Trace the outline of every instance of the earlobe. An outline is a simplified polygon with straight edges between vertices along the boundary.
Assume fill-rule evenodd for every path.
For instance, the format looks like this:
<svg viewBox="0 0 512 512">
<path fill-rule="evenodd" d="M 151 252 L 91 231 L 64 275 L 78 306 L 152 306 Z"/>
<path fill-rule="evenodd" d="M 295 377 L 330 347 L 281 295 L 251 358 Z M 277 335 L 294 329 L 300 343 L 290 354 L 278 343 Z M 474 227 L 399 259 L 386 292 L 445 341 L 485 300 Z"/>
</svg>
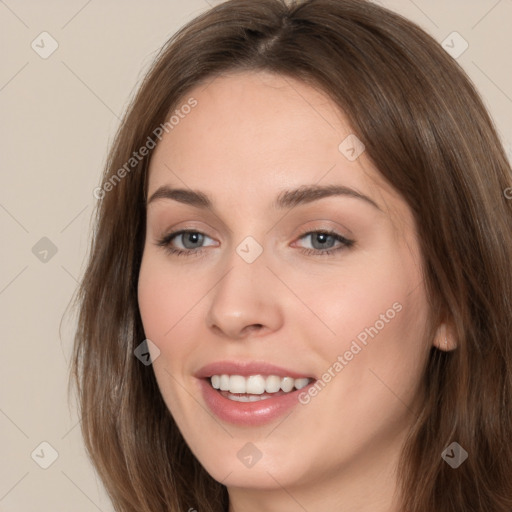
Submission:
<svg viewBox="0 0 512 512">
<path fill-rule="evenodd" d="M 433 345 L 440 350 L 447 352 L 454 350 L 457 348 L 456 336 L 453 328 L 446 323 L 442 322 L 439 326 L 437 330 L 434 338 Z"/>
</svg>

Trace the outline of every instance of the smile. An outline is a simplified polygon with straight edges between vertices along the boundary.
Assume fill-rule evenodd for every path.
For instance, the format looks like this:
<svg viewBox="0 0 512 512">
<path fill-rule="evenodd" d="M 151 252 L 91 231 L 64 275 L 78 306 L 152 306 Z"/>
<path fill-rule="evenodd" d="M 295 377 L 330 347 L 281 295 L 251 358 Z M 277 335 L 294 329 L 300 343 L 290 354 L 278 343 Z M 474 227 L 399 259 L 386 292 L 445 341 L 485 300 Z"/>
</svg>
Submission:
<svg viewBox="0 0 512 512">
<path fill-rule="evenodd" d="M 246 376 L 221 374 L 223 375 L 212 375 L 210 382 L 213 388 L 221 391 L 223 396 L 231 400 L 243 402 L 256 401 L 267 399 L 297 390 L 302 389 L 310 383 L 311 379 L 306 378 L 280 377 L 276 375 L 263 376 L 263 375 L 254 375 Z"/>
<path fill-rule="evenodd" d="M 257 426 L 266 424 L 283 416 L 300 403 L 298 399 L 299 390 L 305 390 L 317 380 L 303 373 L 273 365 L 267 362 L 245 361 L 220 361 L 205 366 L 195 374 L 199 384 L 201 393 L 206 406 L 218 418 L 229 423 L 244 426 Z"/>
</svg>

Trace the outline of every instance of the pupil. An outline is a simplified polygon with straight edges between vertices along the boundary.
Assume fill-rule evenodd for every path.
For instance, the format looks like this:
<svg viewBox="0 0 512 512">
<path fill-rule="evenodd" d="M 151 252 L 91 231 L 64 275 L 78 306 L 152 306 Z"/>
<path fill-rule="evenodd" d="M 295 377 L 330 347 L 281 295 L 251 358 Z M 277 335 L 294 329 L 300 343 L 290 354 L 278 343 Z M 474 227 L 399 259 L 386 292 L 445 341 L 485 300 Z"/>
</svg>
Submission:
<svg viewBox="0 0 512 512">
<path fill-rule="evenodd" d="M 184 246 L 188 248 L 195 248 L 190 246 L 198 243 L 202 241 L 201 240 L 202 235 L 199 233 L 188 233 L 186 237 L 184 239 Z"/>
<path fill-rule="evenodd" d="M 319 242 L 320 247 L 315 247 L 315 249 L 320 249 L 328 247 L 332 247 L 332 243 L 328 244 L 326 244 L 328 238 L 331 238 L 331 242 L 334 242 L 330 234 L 320 233 L 315 235 L 317 236 L 315 237 L 313 242 L 313 246 L 315 246 L 315 241 Z"/>
</svg>

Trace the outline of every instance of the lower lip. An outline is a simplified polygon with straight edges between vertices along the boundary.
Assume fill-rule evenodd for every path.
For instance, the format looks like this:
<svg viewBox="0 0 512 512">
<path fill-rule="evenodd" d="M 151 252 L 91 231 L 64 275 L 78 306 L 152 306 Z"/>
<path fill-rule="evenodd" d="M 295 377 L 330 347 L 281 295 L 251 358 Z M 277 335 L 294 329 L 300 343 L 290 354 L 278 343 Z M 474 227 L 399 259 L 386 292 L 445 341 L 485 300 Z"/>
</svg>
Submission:
<svg viewBox="0 0 512 512">
<path fill-rule="evenodd" d="M 231 400 L 225 397 L 212 387 L 208 379 L 199 379 L 200 384 L 203 397 L 210 410 L 220 419 L 227 422 L 240 425 L 255 426 L 266 424 L 282 416 L 299 403 L 298 399 L 299 393 L 306 391 L 314 382 L 303 388 L 283 395 L 254 402 L 240 402 Z"/>
</svg>

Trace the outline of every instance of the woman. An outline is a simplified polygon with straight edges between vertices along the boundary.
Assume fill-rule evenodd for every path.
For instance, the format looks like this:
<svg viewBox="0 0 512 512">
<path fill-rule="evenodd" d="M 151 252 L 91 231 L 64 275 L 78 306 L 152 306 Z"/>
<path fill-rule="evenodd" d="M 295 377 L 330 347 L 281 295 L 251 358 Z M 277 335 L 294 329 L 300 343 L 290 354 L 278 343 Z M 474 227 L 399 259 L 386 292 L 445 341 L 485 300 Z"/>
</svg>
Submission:
<svg viewBox="0 0 512 512">
<path fill-rule="evenodd" d="M 130 106 L 112 148 L 102 184 L 94 193 L 100 201 L 89 263 L 77 297 L 80 310 L 74 362 L 86 446 L 118 511 L 333 510 L 387 512 L 508 511 L 512 510 L 512 352 L 511 348 L 512 236 L 511 170 L 488 114 L 468 78 L 436 42 L 412 23 L 371 3 L 359 0 L 261 1 L 227 1 L 192 21 L 174 36 L 163 49 Z"/>
</svg>

